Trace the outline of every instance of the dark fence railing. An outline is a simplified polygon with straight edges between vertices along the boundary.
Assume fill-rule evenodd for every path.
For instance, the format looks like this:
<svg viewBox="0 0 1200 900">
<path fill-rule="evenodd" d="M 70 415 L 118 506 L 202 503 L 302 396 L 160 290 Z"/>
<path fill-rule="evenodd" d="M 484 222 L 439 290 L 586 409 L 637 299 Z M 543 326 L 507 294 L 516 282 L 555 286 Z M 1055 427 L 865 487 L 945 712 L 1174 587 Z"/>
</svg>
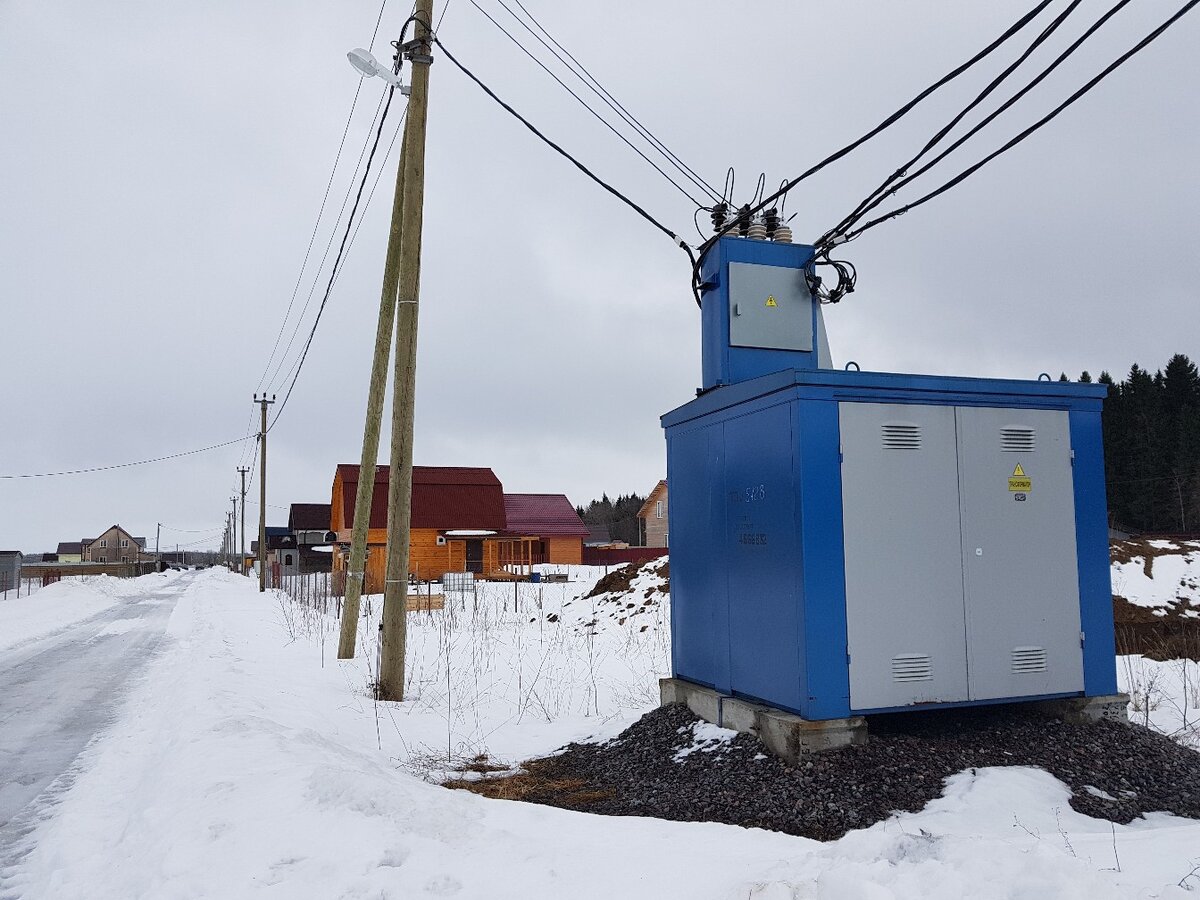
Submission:
<svg viewBox="0 0 1200 900">
<path fill-rule="evenodd" d="M 582 564 L 593 566 L 618 566 L 633 563 L 640 564 L 667 555 L 667 548 L 633 547 L 618 549 L 611 549 L 588 547 L 584 547 L 582 551 Z"/>
</svg>

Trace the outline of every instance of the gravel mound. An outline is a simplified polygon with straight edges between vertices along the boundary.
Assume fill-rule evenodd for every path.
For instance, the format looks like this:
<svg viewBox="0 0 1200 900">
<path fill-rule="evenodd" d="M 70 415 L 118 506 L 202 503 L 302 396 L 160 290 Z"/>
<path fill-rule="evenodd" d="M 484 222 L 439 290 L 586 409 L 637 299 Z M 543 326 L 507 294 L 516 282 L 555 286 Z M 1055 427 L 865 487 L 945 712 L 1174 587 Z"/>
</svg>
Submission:
<svg viewBox="0 0 1200 900">
<path fill-rule="evenodd" d="M 486 794 L 609 815 L 641 815 L 681 821 L 711 821 L 763 828 L 823 840 L 839 839 L 847 830 L 866 827 L 898 810 L 917 811 L 942 794 L 944 778 L 968 768 L 993 766 L 1038 766 L 1072 787 L 1071 807 L 1082 813 L 1124 824 L 1150 810 L 1200 819 L 1200 755 L 1142 727 L 1108 722 L 1079 726 L 1038 717 L 1012 706 L 871 717 L 868 744 L 818 754 L 794 769 L 768 752 L 754 736 L 723 734 L 695 717 L 684 705 L 673 705 L 652 711 L 613 740 L 600 744 L 570 744 L 555 756 L 528 762 L 522 776 L 456 785 Z"/>
</svg>

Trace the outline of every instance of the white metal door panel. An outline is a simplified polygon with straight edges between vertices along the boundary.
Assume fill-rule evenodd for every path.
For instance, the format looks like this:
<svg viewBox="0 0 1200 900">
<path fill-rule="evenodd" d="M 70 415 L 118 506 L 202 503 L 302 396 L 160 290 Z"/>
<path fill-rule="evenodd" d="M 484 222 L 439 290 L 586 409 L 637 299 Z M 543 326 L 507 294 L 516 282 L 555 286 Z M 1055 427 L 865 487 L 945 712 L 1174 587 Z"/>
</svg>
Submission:
<svg viewBox="0 0 1200 900">
<path fill-rule="evenodd" d="M 957 411 L 962 508 L 962 529 L 970 698 L 976 700 L 1082 691 L 1083 681 L 1073 483 L 1068 413 L 1064 411 L 960 407 Z"/>
<path fill-rule="evenodd" d="M 849 665 L 851 709 L 864 710 L 968 699 L 955 420 L 953 407 L 844 402 L 839 404 Z"/>
</svg>

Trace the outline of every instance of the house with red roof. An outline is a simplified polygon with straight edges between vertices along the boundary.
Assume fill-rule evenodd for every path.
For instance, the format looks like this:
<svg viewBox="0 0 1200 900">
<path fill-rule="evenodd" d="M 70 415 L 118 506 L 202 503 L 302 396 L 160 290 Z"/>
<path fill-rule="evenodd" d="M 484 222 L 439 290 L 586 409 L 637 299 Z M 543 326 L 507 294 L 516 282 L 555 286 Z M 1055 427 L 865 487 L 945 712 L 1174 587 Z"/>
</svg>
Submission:
<svg viewBox="0 0 1200 900">
<path fill-rule="evenodd" d="M 511 536 L 507 532 L 502 484 L 490 468 L 414 466 L 410 526 L 409 573 L 420 579 L 438 578 L 442 573 L 467 571 L 482 575 L 501 571 L 517 557 Z M 365 593 L 382 593 L 386 561 L 389 466 L 376 466 L 368 534 L 368 556 L 364 578 Z M 344 463 L 336 468 L 331 497 L 330 530 L 336 533 L 340 546 L 334 553 L 334 572 L 344 572 L 349 557 L 346 548 L 351 540 L 360 467 Z"/>
<path fill-rule="evenodd" d="M 503 495 L 508 533 L 530 536 L 537 540 L 536 554 L 540 562 L 581 565 L 583 541 L 589 537 L 589 531 L 566 496 L 561 494 L 507 494 Z"/>
</svg>

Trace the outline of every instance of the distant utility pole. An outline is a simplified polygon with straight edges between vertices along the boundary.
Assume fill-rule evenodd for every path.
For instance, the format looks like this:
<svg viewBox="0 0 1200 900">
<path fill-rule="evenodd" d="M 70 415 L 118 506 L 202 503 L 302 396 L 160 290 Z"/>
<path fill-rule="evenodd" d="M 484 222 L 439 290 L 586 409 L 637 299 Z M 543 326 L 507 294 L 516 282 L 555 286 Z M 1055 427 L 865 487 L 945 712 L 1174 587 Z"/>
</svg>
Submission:
<svg viewBox="0 0 1200 900">
<path fill-rule="evenodd" d="M 238 499 L 236 495 L 231 498 L 232 508 L 229 518 L 230 536 L 228 556 L 230 564 L 231 570 L 237 571 L 233 564 L 237 548 L 236 544 L 237 534 L 237 509 Z"/>
<path fill-rule="evenodd" d="M 241 500 L 241 518 L 240 529 L 241 533 L 240 552 L 238 567 L 239 573 L 245 575 L 245 561 L 246 553 L 245 530 L 245 507 L 246 485 L 246 476 L 249 470 L 245 467 L 239 467 L 238 471 L 241 478 L 241 488 L 240 492 Z"/>
<path fill-rule="evenodd" d="M 276 401 L 273 394 L 269 400 L 265 392 L 260 399 L 256 393 L 253 400 L 261 405 L 261 429 L 259 434 L 260 448 L 260 502 L 258 558 L 259 576 L 259 592 L 265 592 L 266 582 L 266 511 L 267 456 L 267 430 L 268 405 L 272 404 Z"/>
<path fill-rule="evenodd" d="M 338 651 L 338 659 L 354 658 L 360 612 L 360 597 L 364 587 L 368 536 L 375 481 L 374 477 L 377 459 L 390 352 L 396 313 L 402 234 L 402 222 L 407 135 L 407 129 L 402 142 L 395 189 L 390 232 L 387 247 L 373 361 L 370 379 L 365 426 L 356 496 L 350 554 L 346 569 L 347 573 Z"/>
<path fill-rule="evenodd" d="M 161 523 L 157 523 L 156 532 L 155 554 L 156 562 L 156 568 L 161 567 L 160 539 L 161 531 Z"/>
<path fill-rule="evenodd" d="M 394 387 L 388 508 L 387 555 L 381 634 L 382 640 L 377 696 L 382 700 L 403 700 L 407 615 L 407 597 L 412 485 L 412 456 L 419 287 L 423 213 L 424 170 L 432 16 L 432 0 L 417 0 L 414 13 L 416 45 L 405 53 L 412 64 L 412 83 L 407 115 L 403 169 L 402 236 L 397 302 L 396 338 L 393 377 Z"/>
</svg>

